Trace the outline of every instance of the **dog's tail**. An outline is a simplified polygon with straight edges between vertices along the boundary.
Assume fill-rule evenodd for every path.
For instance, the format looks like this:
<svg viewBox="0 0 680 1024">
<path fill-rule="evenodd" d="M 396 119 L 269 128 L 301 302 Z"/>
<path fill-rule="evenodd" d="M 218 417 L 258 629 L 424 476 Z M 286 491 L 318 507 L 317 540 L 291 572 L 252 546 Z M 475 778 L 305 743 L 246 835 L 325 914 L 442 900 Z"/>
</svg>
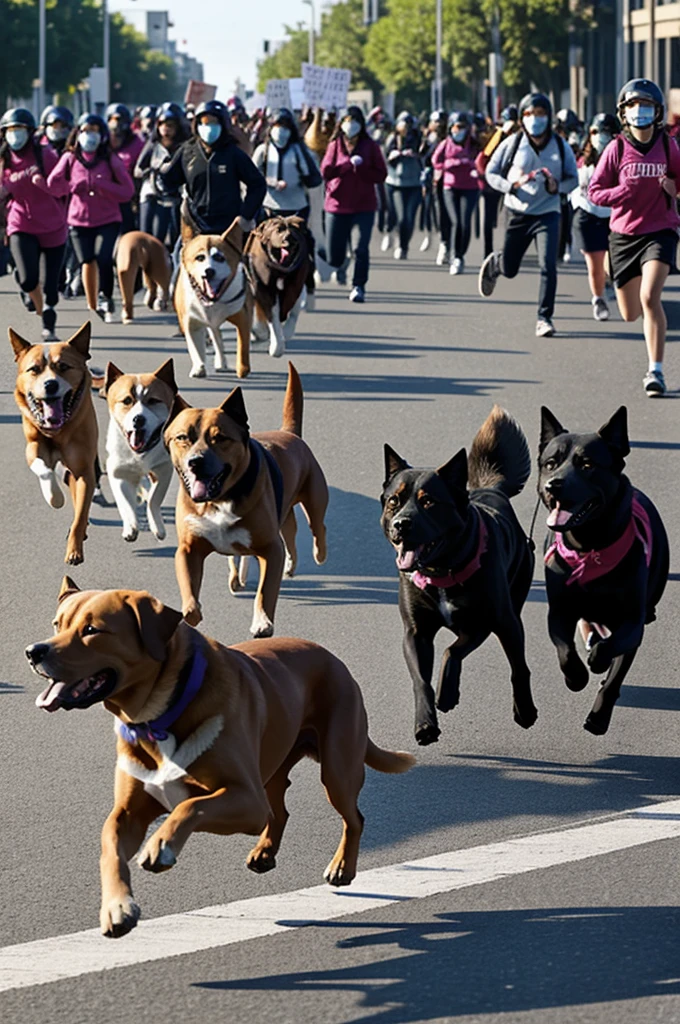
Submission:
<svg viewBox="0 0 680 1024">
<path fill-rule="evenodd" d="M 409 753 L 388 751 L 377 746 L 372 740 L 368 737 L 365 759 L 365 763 L 371 768 L 379 772 L 393 774 L 406 772 L 416 764 L 416 758 Z"/>
<path fill-rule="evenodd" d="M 303 392 L 300 378 L 293 364 L 288 362 L 288 381 L 284 398 L 282 424 L 281 429 L 294 434 L 298 437 L 302 437 L 303 402 Z"/>
<path fill-rule="evenodd" d="M 531 457 L 528 442 L 518 422 L 499 406 L 495 405 L 473 440 L 468 459 L 469 488 L 496 488 L 510 498 L 520 493 L 531 473 Z"/>
</svg>

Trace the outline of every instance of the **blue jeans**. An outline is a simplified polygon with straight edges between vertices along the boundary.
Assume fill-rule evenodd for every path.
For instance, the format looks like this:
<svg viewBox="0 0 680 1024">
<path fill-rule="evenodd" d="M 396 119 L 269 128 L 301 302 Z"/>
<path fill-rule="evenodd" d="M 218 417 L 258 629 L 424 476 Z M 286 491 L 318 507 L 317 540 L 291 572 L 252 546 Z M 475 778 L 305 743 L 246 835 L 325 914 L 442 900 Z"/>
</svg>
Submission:
<svg viewBox="0 0 680 1024">
<path fill-rule="evenodd" d="M 347 259 L 352 230 L 355 226 L 358 230 L 358 241 L 354 254 L 355 260 L 352 286 L 365 287 L 369 272 L 369 245 L 375 217 L 375 211 L 367 211 L 347 214 L 325 212 L 326 240 L 326 254 L 327 262 L 336 269 L 343 267 Z"/>
<path fill-rule="evenodd" d="M 510 213 L 508 217 L 501 264 L 503 276 L 513 279 L 519 271 L 523 257 L 532 241 L 536 244 L 540 273 L 540 281 L 538 311 L 539 318 L 553 319 L 557 281 L 557 260 L 560 229 L 560 213 L 552 212 L 540 215 Z"/>
<path fill-rule="evenodd" d="M 141 202 L 139 208 L 140 230 L 153 236 L 165 244 L 167 238 L 169 248 L 173 249 L 180 231 L 180 208 L 179 203 L 172 206 L 161 205 L 153 196 Z"/>
<path fill-rule="evenodd" d="M 404 187 L 393 186 L 388 184 L 386 187 L 390 203 L 394 213 L 394 225 L 398 227 L 399 237 L 399 244 L 403 251 L 407 253 L 414 229 L 417 213 L 421 198 L 421 189 L 420 185 Z"/>
</svg>

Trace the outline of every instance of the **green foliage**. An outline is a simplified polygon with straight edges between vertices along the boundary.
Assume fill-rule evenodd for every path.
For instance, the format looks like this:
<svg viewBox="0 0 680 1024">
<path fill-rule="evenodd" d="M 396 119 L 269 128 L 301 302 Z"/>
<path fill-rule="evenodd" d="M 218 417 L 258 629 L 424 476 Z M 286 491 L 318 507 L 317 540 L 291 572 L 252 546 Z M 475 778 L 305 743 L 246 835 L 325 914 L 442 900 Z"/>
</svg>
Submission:
<svg viewBox="0 0 680 1024">
<path fill-rule="evenodd" d="M 268 55 L 258 63 L 258 89 L 264 93 L 267 80 L 301 77 L 301 64 L 309 59 L 309 35 L 308 30 L 302 27 L 302 23 L 298 23 L 297 27 L 285 26 L 286 39 L 274 53 Z"/>
<path fill-rule="evenodd" d="M 125 21 L 121 14 L 115 14 L 111 16 L 110 39 L 110 96 L 112 102 L 135 103 L 159 103 L 174 98 L 175 82 L 175 66 L 171 59 L 160 53 L 148 50 L 145 36 Z"/>
<path fill-rule="evenodd" d="M 336 3 L 322 13 L 321 32 L 316 46 L 315 61 L 324 66 L 350 69 L 352 76 L 351 89 L 379 89 L 381 84 L 379 80 L 366 66 L 364 48 L 368 40 L 369 30 L 363 21 L 363 0 L 345 0 L 345 2 Z"/>
</svg>

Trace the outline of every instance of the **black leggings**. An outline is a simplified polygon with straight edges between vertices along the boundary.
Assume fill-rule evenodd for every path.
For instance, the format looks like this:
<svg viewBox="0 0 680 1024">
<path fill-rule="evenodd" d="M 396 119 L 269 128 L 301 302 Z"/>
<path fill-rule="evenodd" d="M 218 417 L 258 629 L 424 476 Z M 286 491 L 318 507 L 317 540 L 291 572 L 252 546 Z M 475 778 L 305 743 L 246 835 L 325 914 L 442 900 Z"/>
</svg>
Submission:
<svg viewBox="0 0 680 1024">
<path fill-rule="evenodd" d="M 71 226 L 70 235 L 78 263 L 82 265 L 96 260 L 99 270 L 99 285 L 100 291 L 106 298 L 111 298 L 113 294 L 114 280 L 114 262 L 113 253 L 120 229 L 120 222 L 115 222 L 95 227 Z"/>
<path fill-rule="evenodd" d="M 45 303 L 45 309 L 43 313 L 43 325 L 52 331 L 56 322 L 56 314 L 53 309 L 57 304 L 59 296 L 58 288 L 65 248 L 65 244 L 48 248 L 41 248 L 38 238 L 34 235 L 23 232 L 16 232 L 9 237 L 9 245 L 13 263 L 16 269 L 16 280 L 21 290 L 26 293 L 32 292 L 40 283 L 40 271 L 41 255 L 43 259 L 43 275 L 42 284 Z"/>
</svg>

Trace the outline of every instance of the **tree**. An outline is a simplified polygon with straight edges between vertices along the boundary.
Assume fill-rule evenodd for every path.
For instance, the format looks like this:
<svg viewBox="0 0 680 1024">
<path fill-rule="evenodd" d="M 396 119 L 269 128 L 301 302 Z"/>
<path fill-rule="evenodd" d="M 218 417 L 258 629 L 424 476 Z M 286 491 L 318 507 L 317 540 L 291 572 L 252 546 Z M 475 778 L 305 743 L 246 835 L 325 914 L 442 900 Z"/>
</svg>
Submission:
<svg viewBox="0 0 680 1024">
<path fill-rule="evenodd" d="M 435 64 L 435 0 L 388 0 L 388 13 L 371 26 L 364 53 L 367 68 L 391 91 L 401 92 L 408 90 L 419 92 L 429 88 L 434 76 Z"/>
<path fill-rule="evenodd" d="M 32 84 L 38 73 L 38 8 L 34 0 L 0 0 L 0 23 L 6 43 L 3 49 L 3 57 L 0 63 L 0 88 L 3 98 L 27 96 L 31 94 Z"/>
<path fill-rule="evenodd" d="M 301 73 L 301 63 L 308 61 L 309 49 L 309 38 L 307 30 L 299 22 L 296 27 L 284 26 L 287 38 L 274 53 L 270 54 L 258 63 L 258 91 L 265 92 L 266 82 L 271 79 L 276 79 L 300 77 Z"/>
<path fill-rule="evenodd" d="M 368 26 L 364 25 L 363 14 L 363 0 L 346 0 L 335 4 L 322 13 L 320 36 L 316 48 L 316 62 L 324 66 L 349 69 L 352 75 L 350 88 L 379 90 L 381 81 L 368 69 L 365 62 L 364 50 L 369 34 Z"/>
<path fill-rule="evenodd" d="M 174 97 L 176 76 L 175 67 L 171 59 L 163 54 L 149 50 L 146 37 L 125 21 L 121 14 L 113 14 L 111 18 L 110 43 L 110 93 L 112 102 L 122 102 L 131 106 L 137 103 L 161 103 Z"/>
</svg>

